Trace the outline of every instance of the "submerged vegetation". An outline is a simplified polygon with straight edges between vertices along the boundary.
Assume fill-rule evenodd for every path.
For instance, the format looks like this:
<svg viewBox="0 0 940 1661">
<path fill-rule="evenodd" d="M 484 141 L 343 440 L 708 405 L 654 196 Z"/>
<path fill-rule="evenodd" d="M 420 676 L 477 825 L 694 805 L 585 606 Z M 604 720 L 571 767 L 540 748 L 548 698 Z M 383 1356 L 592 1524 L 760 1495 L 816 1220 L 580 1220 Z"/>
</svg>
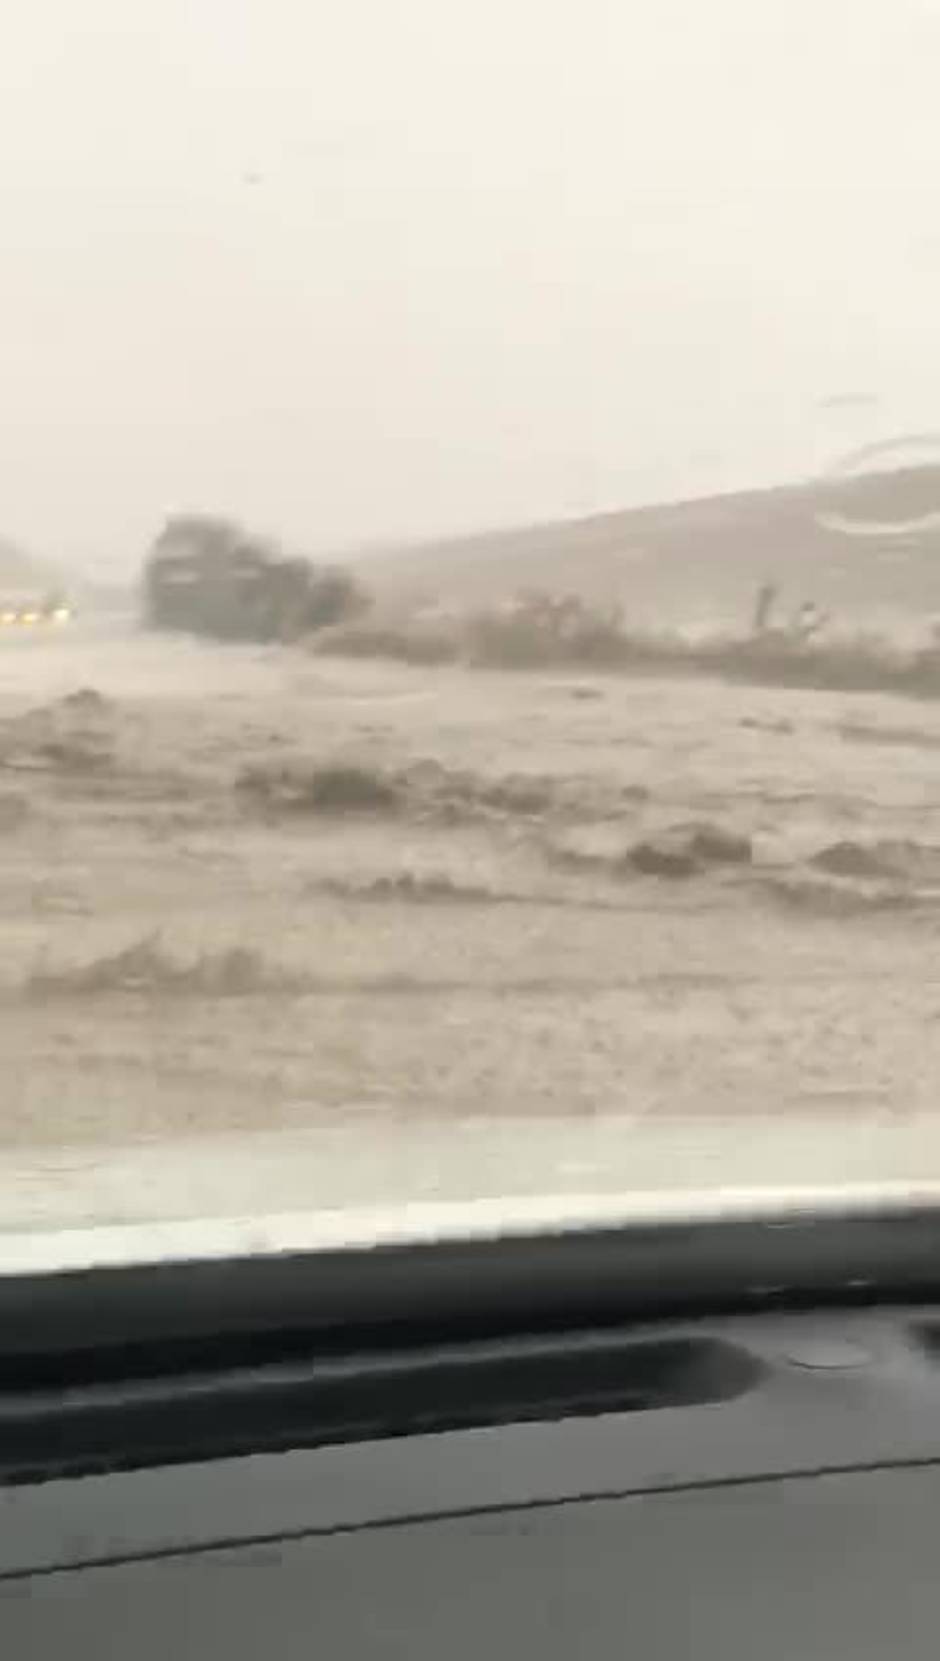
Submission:
<svg viewBox="0 0 940 1661">
<path fill-rule="evenodd" d="M 456 664 L 507 671 L 570 667 L 602 673 L 707 675 L 754 684 L 846 692 L 883 691 L 930 698 L 940 697 L 940 643 L 932 638 L 907 649 L 875 633 L 837 631 L 830 621 L 802 615 L 791 627 L 761 626 L 757 615 L 749 630 L 691 639 L 677 630 L 649 631 L 630 626 L 616 609 L 593 606 L 576 595 L 525 594 L 504 606 L 450 617 L 418 613 L 394 619 L 368 619 L 323 630 L 309 641 L 314 652 L 343 656 L 391 658 L 415 665 Z"/>
</svg>

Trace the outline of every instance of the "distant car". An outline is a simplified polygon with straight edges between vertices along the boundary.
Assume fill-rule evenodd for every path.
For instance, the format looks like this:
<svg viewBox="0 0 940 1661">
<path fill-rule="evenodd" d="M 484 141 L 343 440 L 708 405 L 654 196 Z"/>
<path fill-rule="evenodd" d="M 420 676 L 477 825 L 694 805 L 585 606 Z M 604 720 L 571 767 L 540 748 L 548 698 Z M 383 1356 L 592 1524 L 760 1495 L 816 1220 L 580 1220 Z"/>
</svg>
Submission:
<svg viewBox="0 0 940 1661">
<path fill-rule="evenodd" d="M 0 592 L 0 627 L 29 627 L 49 625 L 60 625 L 70 622 L 74 615 L 74 606 L 60 593 L 37 596 L 34 592 Z"/>
</svg>

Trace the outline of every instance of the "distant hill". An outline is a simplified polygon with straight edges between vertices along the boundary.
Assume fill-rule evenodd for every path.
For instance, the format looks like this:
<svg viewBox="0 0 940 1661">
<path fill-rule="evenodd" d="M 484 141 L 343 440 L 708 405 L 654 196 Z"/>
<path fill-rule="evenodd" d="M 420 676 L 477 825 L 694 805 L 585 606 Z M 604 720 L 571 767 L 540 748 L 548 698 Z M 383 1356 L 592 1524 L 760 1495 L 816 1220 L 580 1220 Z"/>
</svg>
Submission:
<svg viewBox="0 0 940 1661">
<path fill-rule="evenodd" d="M 623 604 L 626 614 L 644 622 L 741 619 L 749 615 L 757 588 L 765 581 L 776 582 L 787 605 L 809 600 L 851 618 L 940 613 L 940 464 L 863 475 L 840 481 L 816 482 L 654 505 L 581 519 L 459 537 L 362 556 L 358 571 L 381 596 L 409 602 L 484 605 L 526 587 L 577 593 Z M 902 521 L 922 521 L 917 529 L 901 536 L 891 530 Z"/>
</svg>

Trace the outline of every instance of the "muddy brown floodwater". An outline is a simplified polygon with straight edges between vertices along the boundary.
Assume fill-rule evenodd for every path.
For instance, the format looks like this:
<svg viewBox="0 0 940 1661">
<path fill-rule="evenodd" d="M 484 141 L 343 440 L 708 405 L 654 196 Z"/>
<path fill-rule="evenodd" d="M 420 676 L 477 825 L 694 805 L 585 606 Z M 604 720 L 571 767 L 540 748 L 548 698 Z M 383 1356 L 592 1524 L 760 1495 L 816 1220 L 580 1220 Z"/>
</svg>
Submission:
<svg viewBox="0 0 940 1661">
<path fill-rule="evenodd" d="M 940 705 L 674 681 L 411 668 L 155 637 L 88 621 L 56 636 L 0 639 L 0 1031 L 4 1054 L 0 1193 L 5 1221 L 264 1209 L 462 1194 L 718 1181 L 940 1175 L 940 1143 L 931 1120 L 940 1066 Z"/>
</svg>

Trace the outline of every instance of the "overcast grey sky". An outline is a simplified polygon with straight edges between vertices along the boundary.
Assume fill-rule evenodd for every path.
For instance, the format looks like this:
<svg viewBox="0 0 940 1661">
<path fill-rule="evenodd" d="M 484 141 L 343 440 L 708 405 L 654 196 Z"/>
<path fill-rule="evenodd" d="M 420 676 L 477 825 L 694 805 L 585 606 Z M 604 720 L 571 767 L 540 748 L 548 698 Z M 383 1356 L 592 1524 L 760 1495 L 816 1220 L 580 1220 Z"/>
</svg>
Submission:
<svg viewBox="0 0 940 1661">
<path fill-rule="evenodd" d="M 314 550 L 455 528 L 576 513 L 784 476 L 822 466 L 842 447 L 904 428 L 940 427 L 940 0 L 0 0 L 0 525 L 49 555 L 133 562 L 163 514 L 177 506 L 228 510 Z"/>
</svg>

